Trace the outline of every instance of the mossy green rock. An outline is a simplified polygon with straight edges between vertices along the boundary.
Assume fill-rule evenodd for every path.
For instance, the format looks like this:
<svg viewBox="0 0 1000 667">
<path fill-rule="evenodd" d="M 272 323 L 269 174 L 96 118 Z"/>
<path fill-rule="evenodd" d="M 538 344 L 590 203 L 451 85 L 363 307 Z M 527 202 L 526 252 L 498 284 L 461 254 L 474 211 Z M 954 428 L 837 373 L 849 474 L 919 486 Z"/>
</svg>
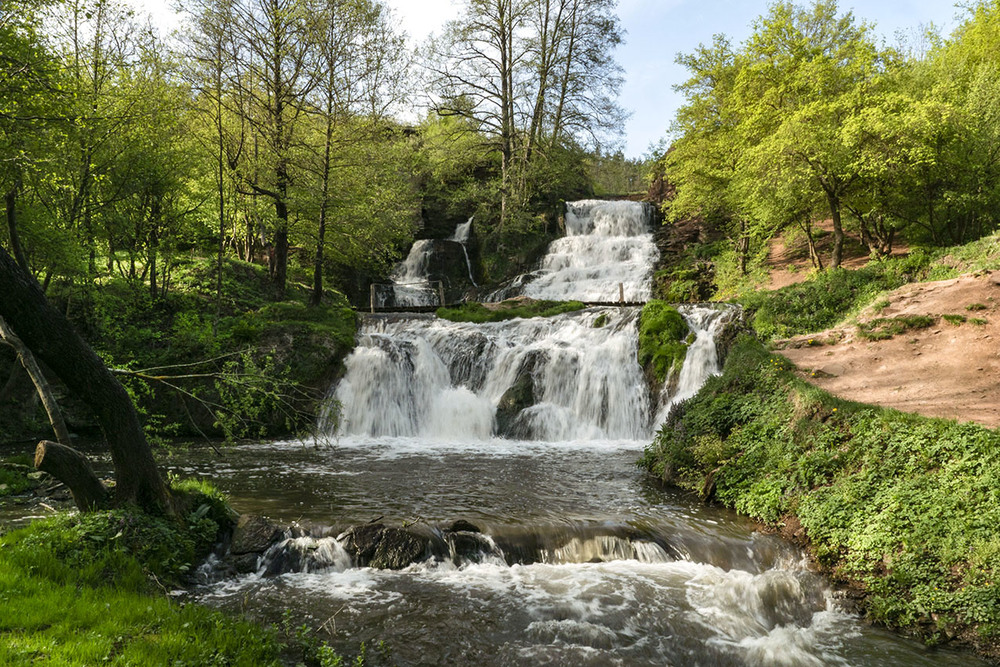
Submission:
<svg viewBox="0 0 1000 667">
<path fill-rule="evenodd" d="M 689 327 L 681 314 L 675 308 L 663 301 L 653 300 L 645 305 L 640 316 L 639 333 L 639 363 L 651 372 L 660 383 L 666 381 L 672 370 L 679 370 L 683 364 L 688 347 L 686 340 L 689 332 Z"/>
</svg>

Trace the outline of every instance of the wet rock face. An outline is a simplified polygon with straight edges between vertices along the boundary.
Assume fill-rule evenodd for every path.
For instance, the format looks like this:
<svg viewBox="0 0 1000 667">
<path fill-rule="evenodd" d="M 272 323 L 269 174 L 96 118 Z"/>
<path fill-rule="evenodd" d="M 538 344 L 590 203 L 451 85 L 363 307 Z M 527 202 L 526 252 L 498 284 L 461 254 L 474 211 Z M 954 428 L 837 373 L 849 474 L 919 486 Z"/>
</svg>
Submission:
<svg viewBox="0 0 1000 667">
<path fill-rule="evenodd" d="M 382 569 L 403 569 L 411 564 L 426 559 L 429 543 L 428 539 L 401 528 L 388 527 L 378 522 L 350 528 L 339 539 L 346 550 L 359 566 L 365 566 Z"/>
<path fill-rule="evenodd" d="M 281 528 L 263 517 L 255 515 L 241 515 L 234 530 L 230 549 L 230 553 L 237 556 L 248 554 L 261 554 L 284 535 Z"/>
<path fill-rule="evenodd" d="M 518 428 L 518 415 L 524 410 L 532 406 L 536 402 L 533 373 L 538 361 L 538 355 L 532 355 L 526 358 L 513 384 L 505 391 L 497 405 L 495 416 L 497 435 L 501 437 L 516 438 L 524 435 Z"/>
</svg>

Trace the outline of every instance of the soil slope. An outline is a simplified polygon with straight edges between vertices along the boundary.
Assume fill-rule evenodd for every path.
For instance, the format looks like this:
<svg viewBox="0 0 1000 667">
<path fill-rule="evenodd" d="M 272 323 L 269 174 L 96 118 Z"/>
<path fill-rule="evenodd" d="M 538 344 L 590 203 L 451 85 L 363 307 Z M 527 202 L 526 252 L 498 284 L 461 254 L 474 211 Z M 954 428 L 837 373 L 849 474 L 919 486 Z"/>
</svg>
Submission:
<svg viewBox="0 0 1000 667">
<path fill-rule="evenodd" d="M 778 342 L 778 349 L 814 384 L 843 398 L 930 416 L 976 422 L 992 428 L 1000 427 L 1000 270 L 942 281 L 907 285 L 889 294 L 887 298 L 859 315 L 856 322 L 865 323 L 880 318 L 919 315 L 931 316 L 935 322 L 928 327 L 908 330 L 889 339 L 875 341 L 867 340 L 853 322 L 829 330 Z M 955 325 L 942 315 L 959 315 L 968 319 Z"/>
</svg>

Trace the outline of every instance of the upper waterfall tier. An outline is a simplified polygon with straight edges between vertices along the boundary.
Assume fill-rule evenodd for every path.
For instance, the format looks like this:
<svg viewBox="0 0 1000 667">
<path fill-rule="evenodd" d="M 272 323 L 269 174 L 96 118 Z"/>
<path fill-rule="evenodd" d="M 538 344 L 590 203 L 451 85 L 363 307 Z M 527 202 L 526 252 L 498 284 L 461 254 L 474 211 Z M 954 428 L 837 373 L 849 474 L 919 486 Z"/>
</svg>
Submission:
<svg viewBox="0 0 1000 667">
<path fill-rule="evenodd" d="M 587 302 L 617 302 L 623 294 L 625 302 L 645 302 L 651 297 L 651 277 L 658 254 L 651 230 L 653 206 L 642 202 L 583 200 L 568 203 L 565 220 L 566 236 L 551 243 L 538 271 L 518 278 L 511 285 L 492 294 L 490 300 L 500 300 L 522 294 L 535 299 L 576 300 Z"/>
</svg>

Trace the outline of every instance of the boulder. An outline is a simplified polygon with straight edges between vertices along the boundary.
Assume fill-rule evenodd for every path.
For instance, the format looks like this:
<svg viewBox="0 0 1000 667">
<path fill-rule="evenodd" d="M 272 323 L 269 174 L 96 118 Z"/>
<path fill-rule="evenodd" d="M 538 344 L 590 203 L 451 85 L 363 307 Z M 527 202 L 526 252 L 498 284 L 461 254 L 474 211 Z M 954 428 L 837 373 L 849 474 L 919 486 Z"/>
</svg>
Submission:
<svg viewBox="0 0 1000 667">
<path fill-rule="evenodd" d="M 371 523 L 349 528 L 339 539 L 358 565 L 382 569 L 398 570 L 425 559 L 428 554 L 429 542 L 427 538 L 402 528 L 388 527 L 380 523 Z"/>
<path fill-rule="evenodd" d="M 536 401 L 533 374 L 538 361 L 538 353 L 526 357 L 513 383 L 504 393 L 498 403 L 495 415 L 496 433 L 502 437 L 515 437 L 519 435 L 517 427 L 517 417 L 523 410 L 532 406 Z"/>
<path fill-rule="evenodd" d="M 259 515 L 241 515 L 234 529 L 230 549 L 230 553 L 235 556 L 246 554 L 260 554 L 267 550 L 273 543 L 282 538 L 283 531 L 280 527 Z"/>
</svg>

